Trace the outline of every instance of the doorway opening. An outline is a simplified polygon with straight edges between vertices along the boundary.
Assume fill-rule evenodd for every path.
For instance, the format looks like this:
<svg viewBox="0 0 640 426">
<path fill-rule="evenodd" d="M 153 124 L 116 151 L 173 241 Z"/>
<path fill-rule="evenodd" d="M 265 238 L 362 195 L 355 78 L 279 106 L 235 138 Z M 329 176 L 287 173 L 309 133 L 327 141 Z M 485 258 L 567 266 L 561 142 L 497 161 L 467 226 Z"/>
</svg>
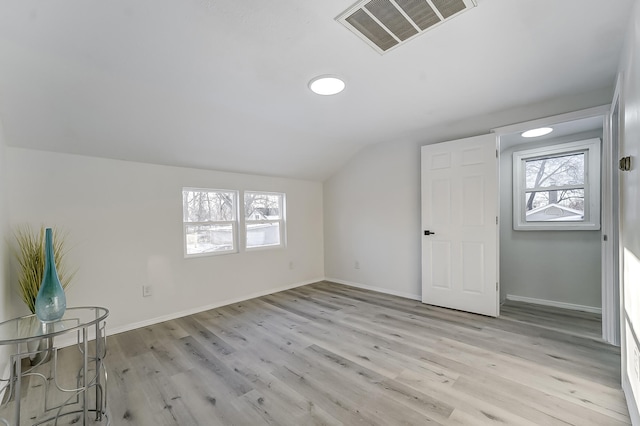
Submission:
<svg viewBox="0 0 640 426">
<path fill-rule="evenodd" d="M 611 344 L 619 344 L 619 299 L 615 296 L 619 283 L 613 275 L 615 253 L 612 248 L 617 240 L 615 218 L 617 214 L 617 181 L 612 178 L 618 176 L 612 166 L 616 136 L 610 124 L 612 116 L 609 105 L 496 129 L 500 156 L 500 296 L 501 302 L 527 303 L 586 312 L 602 316 L 602 337 Z M 574 148 L 587 141 L 597 140 L 600 159 L 589 173 L 584 163 L 590 152 Z M 598 202 L 589 215 L 589 199 L 586 192 L 597 171 L 599 175 Z M 525 138 L 521 134 L 528 129 L 550 127 L 554 132 L 535 138 Z M 552 154 L 563 150 L 559 147 L 569 147 L 565 154 Z M 597 217 L 597 225 L 593 226 L 593 217 Z M 590 221 L 592 226 L 582 226 Z"/>
</svg>

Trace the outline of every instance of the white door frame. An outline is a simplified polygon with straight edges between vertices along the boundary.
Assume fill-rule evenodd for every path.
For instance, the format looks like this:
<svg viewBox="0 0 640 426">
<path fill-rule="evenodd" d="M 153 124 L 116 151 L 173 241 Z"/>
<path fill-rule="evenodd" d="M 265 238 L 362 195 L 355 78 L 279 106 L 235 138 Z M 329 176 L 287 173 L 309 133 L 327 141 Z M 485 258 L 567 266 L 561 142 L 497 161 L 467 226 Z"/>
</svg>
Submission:
<svg viewBox="0 0 640 426">
<path fill-rule="evenodd" d="M 612 156 L 617 156 L 617 152 L 612 152 L 610 117 L 611 111 L 611 105 L 604 105 L 582 110 L 492 129 L 498 138 L 498 144 L 500 148 L 500 137 L 506 135 L 525 131 L 534 128 L 550 126 L 576 120 L 597 117 L 602 117 L 603 123 L 603 141 L 602 172 L 601 179 L 603 183 L 602 187 L 606 192 L 605 182 L 608 184 L 612 183 L 612 174 L 618 172 L 613 166 Z M 609 250 L 608 246 L 603 245 L 602 264 L 602 274 L 601 283 L 603 298 L 602 303 L 603 339 L 613 344 L 619 344 L 619 340 L 615 342 L 615 335 L 619 336 L 620 321 L 619 310 L 614 309 L 616 299 L 620 305 L 620 301 L 615 298 L 616 290 L 619 295 L 619 279 L 617 283 L 612 275 L 619 270 L 619 266 L 611 256 L 605 256 L 605 251 Z M 619 229 L 614 229 L 613 217 L 618 214 L 618 197 L 601 197 L 602 221 L 602 234 L 607 236 L 608 244 L 618 243 Z M 615 101 L 619 98 L 620 89 L 617 85 Z M 605 160 L 607 152 L 610 160 Z"/>
<path fill-rule="evenodd" d="M 622 79 L 619 74 L 613 99 L 610 109 L 604 120 L 604 131 L 602 159 L 602 232 L 603 236 L 602 247 L 602 326 L 603 340 L 617 346 L 621 345 L 621 315 L 622 309 L 620 286 L 620 230 L 619 209 L 620 205 L 618 169 L 617 165 L 622 117 L 620 106 L 620 87 Z M 615 112 L 617 108 L 617 122 L 613 122 Z"/>
</svg>

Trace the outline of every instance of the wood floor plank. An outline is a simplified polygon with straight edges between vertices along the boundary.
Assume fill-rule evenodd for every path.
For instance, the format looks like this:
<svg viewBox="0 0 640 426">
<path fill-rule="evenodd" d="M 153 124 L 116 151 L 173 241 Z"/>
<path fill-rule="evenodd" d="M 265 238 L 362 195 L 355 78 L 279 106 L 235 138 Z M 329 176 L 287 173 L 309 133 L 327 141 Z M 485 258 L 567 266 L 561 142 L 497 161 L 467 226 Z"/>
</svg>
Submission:
<svg viewBox="0 0 640 426">
<path fill-rule="evenodd" d="M 368 389 L 368 393 L 380 394 L 385 401 L 394 401 L 394 405 L 398 406 L 402 412 L 413 410 L 421 413 L 435 422 L 442 422 L 451 414 L 453 408 L 438 398 L 409 390 L 409 388 L 398 382 L 390 379 L 362 366 L 318 345 L 309 346 L 307 353 L 314 366 L 323 365 L 337 372 L 343 381 L 348 378 L 350 387 L 352 383 L 359 383 L 362 388 Z M 376 406 L 386 413 L 385 406 Z M 400 414 L 399 419 L 404 417 Z"/>
<path fill-rule="evenodd" d="M 212 383 L 208 377 L 203 375 L 198 370 L 191 370 L 172 377 L 172 381 L 181 397 L 190 407 L 192 412 L 198 421 L 195 425 L 258 425 L 263 424 L 262 418 L 254 413 L 247 404 L 218 383 Z"/>
<path fill-rule="evenodd" d="M 586 426 L 631 424 L 620 385 L 620 349 L 600 341 L 599 315 L 517 302 L 504 304 L 501 318 L 493 318 L 427 305 L 411 300 L 323 281 L 108 337 L 107 365 L 109 374 L 107 411 L 113 425 L 241 425 L 333 425 L 567 425 Z M 34 412 L 41 402 L 42 388 L 35 385 L 24 389 L 25 412 Z M 77 369 L 78 356 L 62 350 L 60 361 L 72 376 Z"/>
</svg>

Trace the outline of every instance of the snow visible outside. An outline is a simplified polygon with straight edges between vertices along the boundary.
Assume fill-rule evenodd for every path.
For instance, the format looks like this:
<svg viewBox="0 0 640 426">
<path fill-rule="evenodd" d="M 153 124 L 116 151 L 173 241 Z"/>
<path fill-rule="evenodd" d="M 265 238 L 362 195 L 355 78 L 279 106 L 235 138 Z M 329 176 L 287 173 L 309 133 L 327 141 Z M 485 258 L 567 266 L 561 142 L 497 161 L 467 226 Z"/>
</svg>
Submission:
<svg viewBox="0 0 640 426">
<path fill-rule="evenodd" d="M 585 181 L 585 155 L 582 151 L 553 157 L 525 160 L 525 192 L 526 220 L 539 222 L 552 221 L 584 221 Z"/>
<path fill-rule="evenodd" d="M 247 225 L 247 248 L 252 248 L 264 246 L 269 246 L 280 245 L 280 227 L 278 222 L 273 223 L 269 223 L 251 224 Z"/>
<path fill-rule="evenodd" d="M 187 254 L 194 254 L 229 251 L 234 249 L 233 242 L 233 231 L 231 225 L 204 225 L 200 226 L 186 226 L 186 244 Z"/>
</svg>

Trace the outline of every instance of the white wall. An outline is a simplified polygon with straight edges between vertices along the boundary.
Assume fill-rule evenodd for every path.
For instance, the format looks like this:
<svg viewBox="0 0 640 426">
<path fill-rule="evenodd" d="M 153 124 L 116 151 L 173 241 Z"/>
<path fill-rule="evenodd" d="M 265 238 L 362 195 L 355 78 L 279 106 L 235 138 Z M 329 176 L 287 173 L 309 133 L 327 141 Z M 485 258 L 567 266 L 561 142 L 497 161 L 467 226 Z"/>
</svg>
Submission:
<svg viewBox="0 0 640 426">
<path fill-rule="evenodd" d="M 566 96 L 536 105 L 528 105 L 459 121 L 454 123 L 446 123 L 426 131 L 424 139 L 417 141 L 395 141 L 368 147 L 358 154 L 339 171 L 325 182 L 324 188 L 325 250 L 325 274 L 327 278 L 339 282 L 362 286 L 393 294 L 419 299 L 421 294 L 421 265 L 420 258 L 422 233 L 420 226 L 420 146 L 433 143 L 488 133 L 493 128 L 610 103 L 613 91 L 612 86 L 577 96 Z M 360 263 L 360 269 L 353 268 L 356 261 Z"/>
<path fill-rule="evenodd" d="M 324 191 L 325 217 L 325 274 L 330 280 L 363 286 L 411 298 L 420 298 L 420 269 L 415 266 L 420 264 L 420 217 L 415 213 L 420 211 L 420 197 L 419 182 L 415 181 L 415 171 L 419 169 L 419 148 L 414 144 L 405 143 L 401 144 L 381 144 L 365 150 L 325 183 Z M 359 269 L 355 269 L 355 262 L 359 262 Z"/>
<path fill-rule="evenodd" d="M 528 149 L 593 138 L 602 138 L 602 130 L 560 138 L 550 139 L 540 143 L 531 143 L 509 147 L 502 151 L 500 161 L 500 287 L 502 300 L 509 295 L 597 308 L 601 308 L 601 252 L 600 231 L 513 231 L 513 192 L 512 178 L 513 152 Z"/>
<path fill-rule="evenodd" d="M 632 171 L 620 173 L 621 203 L 621 235 L 622 253 L 624 266 L 622 279 L 623 315 L 622 345 L 623 365 L 623 385 L 634 424 L 640 425 L 640 416 L 637 411 L 640 400 L 640 369 L 638 355 L 640 344 L 640 262 L 640 108 L 640 2 L 636 2 L 636 7 L 631 19 L 620 70 L 623 75 L 621 95 L 621 109 L 624 122 L 621 136 L 620 157 L 632 156 Z"/>
<path fill-rule="evenodd" d="M 10 255 L 6 242 L 8 235 L 8 221 L 7 208 L 8 202 L 7 185 L 8 177 L 6 171 L 6 151 L 3 132 L 1 122 L 0 125 L 0 321 L 7 320 L 13 316 L 13 312 L 11 306 L 11 290 L 9 278 L 9 261 Z M 9 351 L 10 347 L 0 347 L 0 375 L 2 375 L 8 362 Z"/>
<path fill-rule="evenodd" d="M 28 150 L 7 147 L 6 151 L 7 175 L 11 183 L 9 194 L 10 211 L 9 218 L 12 227 L 26 222 L 38 228 L 41 224 L 60 226 L 69 231 L 69 264 L 79 266 L 78 274 L 67 292 L 67 306 L 100 305 L 111 309 L 108 331 L 119 331 L 154 320 L 272 292 L 278 289 L 315 281 L 324 278 L 322 183 L 154 165 Z M 223 189 L 274 191 L 286 193 L 288 248 L 185 259 L 183 255 L 182 190 L 184 186 Z M 142 298 L 141 285 L 153 285 L 153 297 Z M 295 269 L 288 268 L 291 261 Z"/>
</svg>

